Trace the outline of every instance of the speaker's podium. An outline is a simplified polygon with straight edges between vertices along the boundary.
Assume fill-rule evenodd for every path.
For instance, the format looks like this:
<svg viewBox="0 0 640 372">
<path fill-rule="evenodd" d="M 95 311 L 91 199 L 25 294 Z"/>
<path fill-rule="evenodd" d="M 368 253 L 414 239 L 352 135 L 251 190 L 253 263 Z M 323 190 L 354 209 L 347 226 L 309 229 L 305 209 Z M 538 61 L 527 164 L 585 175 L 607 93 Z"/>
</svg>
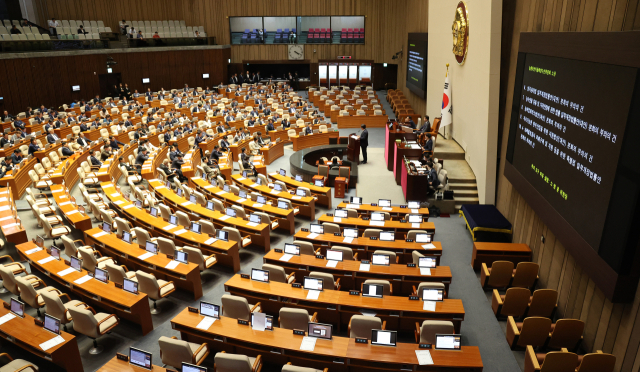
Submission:
<svg viewBox="0 0 640 372">
<path fill-rule="evenodd" d="M 347 159 L 352 162 L 359 164 L 360 148 L 360 139 L 355 133 L 351 133 L 348 138 L 347 155 Z"/>
</svg>

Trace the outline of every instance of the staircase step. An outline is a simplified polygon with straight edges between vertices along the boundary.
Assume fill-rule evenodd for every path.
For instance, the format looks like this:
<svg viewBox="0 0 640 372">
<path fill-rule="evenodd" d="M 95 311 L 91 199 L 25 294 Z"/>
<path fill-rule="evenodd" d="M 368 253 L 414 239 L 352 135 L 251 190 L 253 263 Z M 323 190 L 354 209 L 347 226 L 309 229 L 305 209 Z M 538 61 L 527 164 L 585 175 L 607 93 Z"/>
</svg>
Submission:
<svg viewBox="0 0 640 372">
<path fill-rule="evenodd" d="M 449 188 L 451 190 L 477 190 L 477 184 L 475 183 L 455 182 L 448 182 Z"/>
<path fill-rule="evenodd" d="M 478 195 L 477 189 L 472 189 L 474 190 L 454 190 L 454 198 L 456 199 L 459 197 L 465 197 L 463 198 L 470 197 L 477 197 Z"/>
<path fill-rule="evenodd" d="M 454 199 L 457 205 L 458 204 L 479 204 L 479 198 L 477 197 L 456 197 L 454 193 Z"/>
<path fill-rule="evenodd" d="M 477 182 L 475 178 L 456 178 L 449 175 L 448 178 L 448 183 L 452 183 L 457 184 L 461 183 L 470 184 L 476 184 Z"/>
</svg>

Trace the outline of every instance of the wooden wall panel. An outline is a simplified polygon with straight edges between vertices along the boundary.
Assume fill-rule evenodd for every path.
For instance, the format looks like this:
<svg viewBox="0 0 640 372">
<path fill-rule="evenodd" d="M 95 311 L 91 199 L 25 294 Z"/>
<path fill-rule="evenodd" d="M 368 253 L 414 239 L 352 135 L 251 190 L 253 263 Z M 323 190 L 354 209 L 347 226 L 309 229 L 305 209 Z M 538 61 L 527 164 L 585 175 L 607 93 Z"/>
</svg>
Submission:
<svg viewBox="0 0 640 372">
<path fill-rule="evenodd" d="M 43 104 L 47 107 L 56 107 L 77 99 L 89 99 L 100 93 L 99 75 L 106 73 L 106 55 L 76 55 L 36 58 L 0 59 L 0 85 L 4 98 L 3 109 L 15 114 L 26 110 L 27 106 L 38 107 Z M 186 83 L 194 87 L 199 86 L 216 85 L 227 78 L 227 60 L 230 55 L 230 49 L 208 49 L 200 50 L 128 53 L 115 53 L 110 54 L 118 64 L 113 67 L 114 73 L 121 73 L 123 83 L 128 83 L 133 92 L 134 88 L 142 93 L 148 87 L 153 90 L 179 88 Z M 81 92 L 72 93 L 70 85 L 81 85 Z M 151 79 L 151 83 L 146 85 L 141 84 L 143 76 Z M 203 80 L 201 75 L 207 71 L 211 79 Z"/>
<path fill-rule="evenodd" d="M 499 174 L 496 206 L 513 224 L 515 242 L 527 243 L 533 251 L 533 260 L 541 264 L 539 286 L 558 290 L 558 316 L 581 319 L 586 322 L 583 347 L 588 353 L 599 349 L 606 353 L 612 353 L 617 357 L 615 371 L 635 372 L 640 369 L 640 292 L 636 294 L 635 301 L 630 304 L 617 304 L 611 303 L 565 249 L 503 175 L 504 165 L 501 160 Z M 506 2 L 504 10 L 511 12 L 512 29 L 508 34 L 503 27 L 502 69 L 507 73 L 501 75 L 501 85 L 504 95 L 501 100 L 500 118 L 502 127 L 500 158 L 504 159 L 507 143 L 518 46 L 521 32 L 591 31 L 620 31 L 640 29 L 639 0 L 517 0 L 513 2 Z M 541 236 L 545 236 L 545 242 L 541 243 Z"/>
</svg>

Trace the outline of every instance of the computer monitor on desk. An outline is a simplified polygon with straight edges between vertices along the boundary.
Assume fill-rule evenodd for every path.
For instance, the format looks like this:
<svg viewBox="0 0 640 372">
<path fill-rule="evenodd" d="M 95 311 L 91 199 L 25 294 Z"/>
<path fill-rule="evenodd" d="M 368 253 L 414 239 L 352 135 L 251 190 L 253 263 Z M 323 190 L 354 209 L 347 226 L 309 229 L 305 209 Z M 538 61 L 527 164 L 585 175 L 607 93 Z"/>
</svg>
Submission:
<svg viewBox="0 0 640 372">
<path fill-rule="evenodd" d="M 348 216 L 348 211 L 345 209 L 336 209 L 334 212 L 334 216 L 336 217 L 343 218 L 347 218 Z"/>
<path fill-rule="evenodd" d="M 22 302 L 14 298 L 11 298 L 10 303 L 10 311 L 15 315 L 19 317 L 24 318 L 24 310 L 25 304 Z"/>
<path fill-rule="evenodd" d="M 382 241 L 394 241 L 395 239 L 395 233 L 392 231 L 381 231 L 379 235 L 379 240 Z"/>
<path fill-rule="evenodd" d="M 218 319 L 220 316 L 220 307 L 221 306 L 210 303 L 202 301 L 200 303 L 200 314 L 206 317 L 209 317 Z"/>
<path fill-rule="evenodd" d="M 372 212 L 371 215 L 371 220 L 373 221 L 377 221 L 382 222 L 385 220 L 385 216 L 384 213 L 378 212 Z"/>
<path fill-rule="evenodd" d="M 383 199 L 379 199 L 378 206 L 383 207 L 391 207 L 391 200 Z"/>
<path fill-rule="evenodd" d="M 251 280 L 253 280 L 262 282 L 269 283 L 269 271 L 252 268 L 251 275 Z"/>
<path fill-rule="evenodd" d="M 311 233 L 322 234 L 324 233 L 324 226 L 320 224 L 310 224 L 310 231 Z"/>
<path fill-rule="evenodd" d="M 328 324 L 324 324 L 309 322 L 308 325 L 308 336 L 311 337 L 321 338 L 329 340 L 333 339 L 332 338 L 332 325 Z"/>
<path fill-rule="evenodd" d="M 356 197 L 352 196 L 351 198 L 350 196 L 350 202 L 349 204 L 361 205 L 362 203 L 362 198 L 360 197 Z"/>
<path fill-rule="evenodd" d="M 129 363 L 135 366 L 151 370 L 153 368 L 152 361 L 152 354 L 148 352 L 138 349 L 130 347 L 129 359 Z"/>
<path fill-rule="evenodd" d="M 371 343 L 372 345 L 395 346 L 397 345 L 397 331 L 377 330 L 372 330 Z"/>
<path fill-rule="evenodd" d="M 58 335 L 60 334 L 60 319 L 59 319 L 48 314 L 44 314 L 44 324 L 43 328 L 48 331 Z"/>
<path fill-rule="evenodd" d="M 182 362 L 182 366 L 181 371 L 184 372 L 208 372 L 208 371 L 207 367 L 204 367 L 184 362 Z"/>
<path fill-rule="evenodd" d="M 284 247 L 284 253 L 287 254 L 296 255 L 300 255 L 300 248 L 298 245 L 290 244 L 285 244 Z"/>
<path fill-rule="evenodd" d="M 436 334 L 435 336 L 436 340 L 435 347 L 436 350 L 461 350 L 461 334 Z"/>
<path fill-rule="evenodd" d="M 362 296 L 365 297 L 383 298 L 384 289 L 382 285 L 372 284 L 363 284 L 362 287 Z"/>
</svg>

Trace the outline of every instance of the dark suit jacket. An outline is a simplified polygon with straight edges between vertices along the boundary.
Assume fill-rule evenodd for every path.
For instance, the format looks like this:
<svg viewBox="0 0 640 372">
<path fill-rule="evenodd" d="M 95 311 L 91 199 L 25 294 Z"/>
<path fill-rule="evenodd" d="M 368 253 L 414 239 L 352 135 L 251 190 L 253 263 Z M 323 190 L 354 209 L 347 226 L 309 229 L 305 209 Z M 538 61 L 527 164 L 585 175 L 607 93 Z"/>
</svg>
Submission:
<svg viewBox="0 0 640 372">
<path fill-rule="evenodd" d="M 81 146 L 83 146 L 83 147 L 90 143 L 92 141 L 88 140 L 85 136 L 85 138 L 78 138 L 76 142 Z"/>
<path fill-rule="evenodd" d="M 74 154 L 74 152 L 70 149 L 68 147 L 64 147 L 63 146 L 62 151 L 63 156 L 70 156 Z"/>
<path fill-rule="evenodd" d="M 47 137 L 47 142 L 51 144 L 55 143 L 57 141 L 55 140 L 61 139 L 53 134 L 48 134 Z"/>
<path fill-rule="evenodd" d="M 428 139 L 425 144 L 424 149 L 426 151 L 433 151 L 433 141 L 432 139 Z"/>
<path fill-rule="evenodd" d="M 361 147 L 365 147 L 368 146 L 368 130 L 366 129 L 364 129 L 360 136 L 360 143 Z"/>
<path fill-rule="evenodd" d="M 144 155 L 141 151 L 136 158 L 136 164 L 141 166 L 141 165 L 145 164 L 144 163 L 149 157 Z"/>
<path fill-rule="evenodd" d="M 34 144 L 30 144 L 28 148 L 28 154 L 33 154 L 35 152 L 40 150 L 38 146 Z"/>
<path fill-rule="evenodd" d="M 12 164 L 17 164 L 21 162 L 23 158 L 22 156 L 19 156 L 15 153 L 11 155 L 11 158 Z"/>
<path fill-rule="evenodd" d="M 6 139 L 3 137 L 4 138 L 0 138 L 0 147 L 2 147 L 6 144 L 10 144 L 11 142 L 10 140 Z"/>
<path fill-rule="evenodd" d="M 101 166 L 102 164 L 102 162 L 94 156 L 90 156 L 91 165 L 94 166 Z"/>
</svg>

